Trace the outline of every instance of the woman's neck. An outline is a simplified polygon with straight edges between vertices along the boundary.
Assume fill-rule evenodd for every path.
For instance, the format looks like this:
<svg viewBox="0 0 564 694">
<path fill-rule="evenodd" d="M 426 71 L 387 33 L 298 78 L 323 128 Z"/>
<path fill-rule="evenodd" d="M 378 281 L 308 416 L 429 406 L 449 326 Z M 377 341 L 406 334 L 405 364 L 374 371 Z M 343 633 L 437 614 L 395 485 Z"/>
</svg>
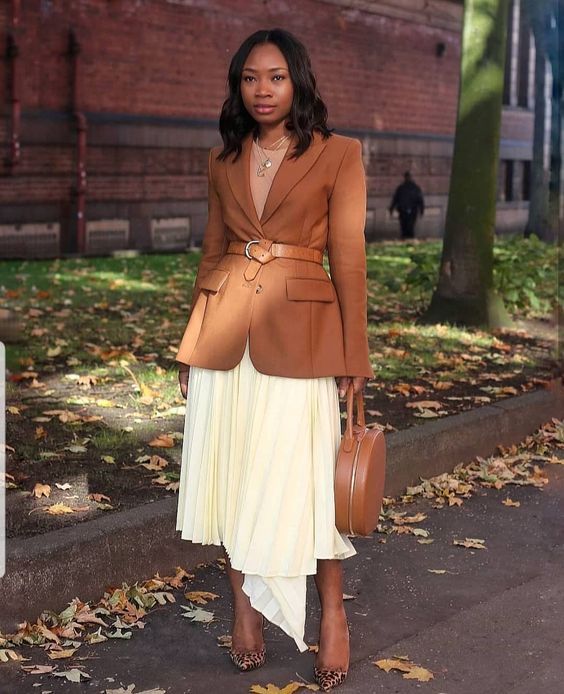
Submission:
<svg viewBox="0 0 564 694">
<path fill-rule="evenodd" d="M 266 128 L 263 126 L 260 130 L 258 136 L 258 141 L 263 148 L 268 148 L 273 145 L 279 144 L 281 139 L 285 137 L 288 137 L 284 144 L 288 143 L 293 133 L 281 124 L 272 128 Z"/>
</svg>

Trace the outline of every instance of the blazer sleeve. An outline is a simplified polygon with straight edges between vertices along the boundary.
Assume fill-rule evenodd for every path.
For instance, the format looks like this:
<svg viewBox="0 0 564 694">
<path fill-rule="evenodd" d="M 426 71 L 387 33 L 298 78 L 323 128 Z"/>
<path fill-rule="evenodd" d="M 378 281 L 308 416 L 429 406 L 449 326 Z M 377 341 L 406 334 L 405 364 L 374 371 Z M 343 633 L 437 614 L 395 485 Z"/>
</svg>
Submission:
<svg viewBox="0 0 564 694">
<path fill-rule="evenodd" d="M 202 256 L 200 260 L 192 294 L 190 313 L 193 309 L 200 293 L 200 284 L 209 271 L 214 268 L 225 253 L 227 246 L 227 240 L 220 201 L 213 179 L 213 166 L 212 161 L 215 155 L 212 148 L 209 155 L 208 164 L 208 218 L 202 242 Z"/>
<path fill-rule="evenodd" d="M 351 139 L 344 153 L 329 200 L 327 247 L 331 278 L 336 290 L 340 306 L 343 327 L 346 373 L 340 376 L 363 376 L 371 378 L 375 375 L 370 363 L 367 330 L 367 285 L 365 235 L 366 207 L 366 184 L 360 140 Z"/>
<path fill-rule="evenodd" d="M 227 238 L 225 232 L 225 226 L 222 215 L 220 200 L 213 180 L 212 159 L 214 155 L 212 148 L 209 155 L 208 166 L 208 218 L 202 244 L 202 256 L 200 260 L 193 289 L 189 314 L 191 318 L 201 291 L 201 284 L 208 272 L 214 268 L 225 253 L 227 245 Z M 174 360 L 179 363 L 188 363 L 183 361 L 185 349 L 183 351 L 184 336 Z M 189 320 L 183 335 L 186 336 L 190 322 Z"/>
</svg>

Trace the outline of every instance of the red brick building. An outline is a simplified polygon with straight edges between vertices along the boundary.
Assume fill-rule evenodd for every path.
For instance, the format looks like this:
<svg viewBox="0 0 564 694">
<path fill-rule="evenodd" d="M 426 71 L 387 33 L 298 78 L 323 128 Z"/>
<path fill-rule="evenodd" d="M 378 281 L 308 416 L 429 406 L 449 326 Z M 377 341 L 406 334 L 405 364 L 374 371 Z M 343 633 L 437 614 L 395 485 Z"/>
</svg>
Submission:
<svg viewBox="0 0 564 694">
<path fill-rule="evenodd" d="M 220 142 L 217 126 L 230 58 L 242 39 L 259 28 L 280 26 L 296 33 L 310 50 L 321 93 L 328 106 L 332 128 L 363 141 L 369 188 L 367 238 L 396 237 L 397 221 L 386 218 L 389 199 L 407 167 L 426 193 L 427 212 L 417 234 L 440 236 L 446 207 L 458 88 L 462 3 L 451 0 L 125 0 L 5 0 L 0 4 L 0 32 L 6 47 L 0 71 L 0 88 L 5 97 L 0 120 L 0 145 L 3 149 L 0 183 L 0 257 L 54 256 L 75 253 L 80 233 L 84 234 L 87 254 L 126 248 L 163 250 L 182 249 L 201 240 L 206 216 L 206 165 L 208 148 Z M 531 155 L 532 125 L 531 42 L 519 14 L 519 0 L 515 0 L 511 13 L 512 20 L 501 153 L 498 229 L 521 229 L 526 218 L 527 176 Z"/>
</svg>

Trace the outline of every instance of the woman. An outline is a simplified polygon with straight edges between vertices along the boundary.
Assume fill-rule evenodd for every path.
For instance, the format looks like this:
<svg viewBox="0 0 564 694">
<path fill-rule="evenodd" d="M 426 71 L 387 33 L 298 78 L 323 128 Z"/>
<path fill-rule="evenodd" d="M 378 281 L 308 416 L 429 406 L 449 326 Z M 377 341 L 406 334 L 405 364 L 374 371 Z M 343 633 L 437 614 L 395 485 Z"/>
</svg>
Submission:
<svg viewBox="0 0 564 694">
<path fill-rule="evenodd" d="M 349 662 L 349 635 L 343 600 L 341 560 L 356 553 L 349 539 L 335 529 L 333 484 L 335 459 L 340 440 L 339 401 L 351 381 L 358 393 L 373 374 L 369 359 L 366 324 L 365 181 L 359 141 L 331 133 L 326 124 L 327 110 L 319 95 L 306 49 L 291 33 L 278 29 L 258 31 L 246 39 L 233 57 L 228 76 L 229 92 L 219 120 L 224 145 L 210 150 L 208 219 L 189 320 L 177 354 L 180 387 L 187 404 L 177 523 L 182 539 L 224 545 L 234 604 L 231 659 L 242 671 L 264 664 L 263 616 L 282 628 L 304 652 L 306 576 L 313 573 L 323 609 L 314 676 L 325 691 L 345 680 Z M 327 248 L 331 279 L 321 264 Z"/>
</svg>

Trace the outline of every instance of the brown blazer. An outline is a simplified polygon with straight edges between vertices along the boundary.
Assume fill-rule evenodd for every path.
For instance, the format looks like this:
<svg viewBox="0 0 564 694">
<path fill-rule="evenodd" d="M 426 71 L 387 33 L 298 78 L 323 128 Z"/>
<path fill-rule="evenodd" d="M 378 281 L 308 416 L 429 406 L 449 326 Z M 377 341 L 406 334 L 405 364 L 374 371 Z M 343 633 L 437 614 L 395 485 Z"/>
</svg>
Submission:
<svg viewBox="0 0 564 694">
<path fill-rule="evenodd" d="M 272 375 L 306 378 L 329 376 L 374 376 L 368 350 L 365 236 L 366 194 L 365 176 L 359 140 L 334 134 L 325 140 L 315 132 L 313 143 L 298 159 L 289 159 L 290 147 L 275 176 L 259 221 L 250 191 L 249 172 L 252 139 L 250 133 L 244 138 L 242 152 L 237 161 L 215 159 L 222 147 L 211 148 L 209 162 L 208 221 L 203 240 L 202 255 L 195 283 L 189 319 L 175 361 L 209 369 L 226 370 L 234 368 L 242 358 L 249 334 L 251 359 L 257 371 Z M 261 266 L 250 282 L 242 275 L 252 261 L 243 255 L 225 253 L 229 241 L 248 241 L 254 239 L 267 239 L 286 244 L 306 246 L 328 252 L 330 279 L 322 265 L 304 260 L 278 258 Z"/>
</svg>

